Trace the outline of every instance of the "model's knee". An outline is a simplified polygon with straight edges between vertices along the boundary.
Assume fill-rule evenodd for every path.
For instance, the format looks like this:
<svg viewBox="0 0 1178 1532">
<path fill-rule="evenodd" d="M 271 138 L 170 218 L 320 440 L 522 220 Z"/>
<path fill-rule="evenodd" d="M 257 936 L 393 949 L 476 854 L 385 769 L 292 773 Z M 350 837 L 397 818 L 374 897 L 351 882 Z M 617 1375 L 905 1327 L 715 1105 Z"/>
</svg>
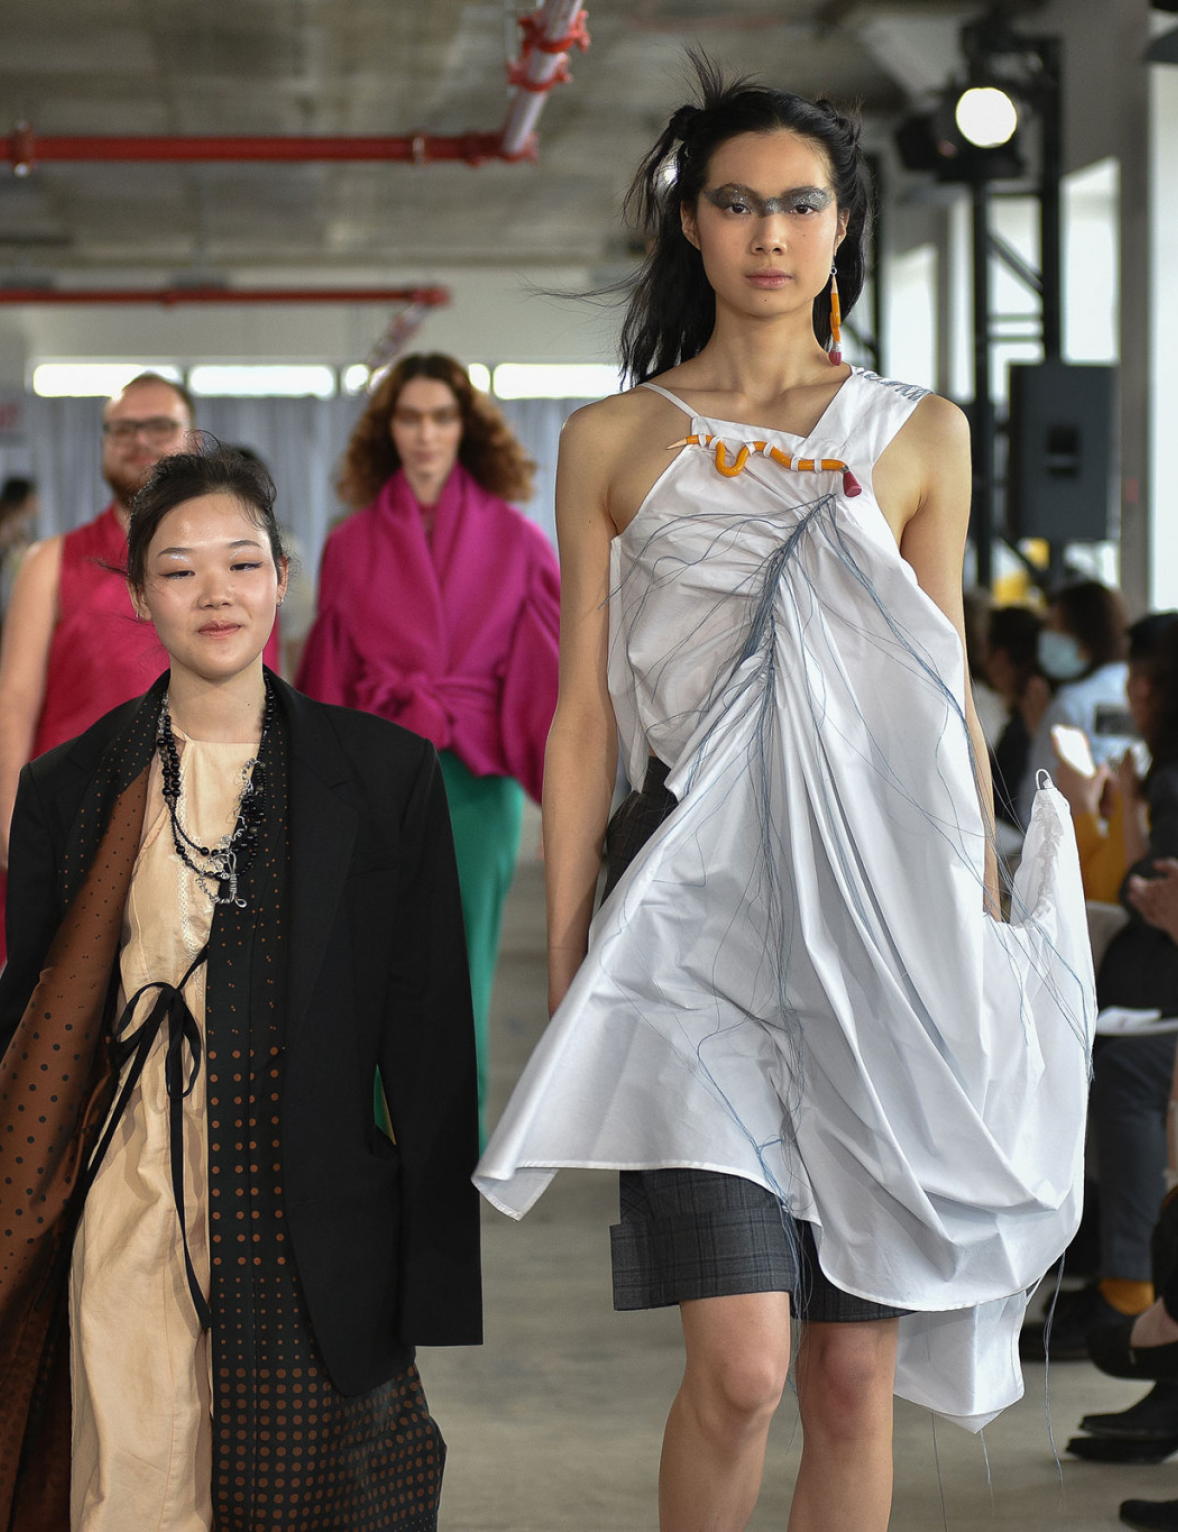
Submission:
<svg viewBox="0 0 1178 1532">
<path fill-rule="evenodd" d="M 737 1437 L 765 1429 L 780 1403 L 788 1371 L 788 1352 L 776 1353 L 771 1351 L 740 1354 L 726 1357 L 706 1366 L 689 1367 L 683 1387 L 689 1402 L 706 1434 L 718 1437 Z"/>
<path fill-rule="evenodd" d="M 808 1335 L 798 1362 L 798 1390 L 804 1429 L 822 1431 L 825 1435 L 859 1440 L 876 1429 L 890 1429 L 895 1362 L 894 1326 L 871 1327 L 866 1334 L 857 1334 L 861 1326 L 850 1326 L 831 1335 Z"/>
</svg>

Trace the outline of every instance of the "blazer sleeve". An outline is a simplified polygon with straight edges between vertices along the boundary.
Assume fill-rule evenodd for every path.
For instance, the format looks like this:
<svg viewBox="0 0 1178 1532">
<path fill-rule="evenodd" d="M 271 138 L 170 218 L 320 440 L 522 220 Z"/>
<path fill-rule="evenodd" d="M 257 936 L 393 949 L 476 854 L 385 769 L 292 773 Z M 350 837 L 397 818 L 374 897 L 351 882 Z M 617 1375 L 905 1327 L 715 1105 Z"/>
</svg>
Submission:
<svg viewBox="0 0 1178 1532">
<path fill-rule="evenodd" d="M 11 826 L 6 908 L 7 962 L 0 980 L 0 1057 L 7 1050 L 37 983 L 60 918 L 57 890 L 57 863 L 52 838 L 37 783 L 31 768 L 27 764 L 21 773 Z"/>
<path fill-rule="evenodd" d="M 427 745 L 404 811 L 401 827 L 402 866 L 398 889 L 394 956 L 380 1064 L 401 1164 L 401 1262 L 398 1284 L 398 1334 L 414 1344 L 474 1344 L 482 1340 L 478 1201 L 471 1177 L 478 1155 L 477 1094 L 474 1032 L 459 887 L 447 804 L 436 750 Z"/>
</svg>

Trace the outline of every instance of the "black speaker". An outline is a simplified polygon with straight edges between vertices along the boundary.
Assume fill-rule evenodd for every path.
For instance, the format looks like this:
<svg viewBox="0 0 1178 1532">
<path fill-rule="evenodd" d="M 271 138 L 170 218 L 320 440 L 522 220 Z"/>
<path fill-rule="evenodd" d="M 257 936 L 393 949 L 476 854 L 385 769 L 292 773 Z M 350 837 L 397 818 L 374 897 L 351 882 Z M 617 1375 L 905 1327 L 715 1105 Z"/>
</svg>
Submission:
<svg viewBox="0 0 1178 1532">
<path fill-rule="evenodd" d="M 1007 479 L 1007 530 L 1011 539 L 1042 538 L 1054 543 L 1104 541 L 1116 535 L 1117 517 L 1114 440 L 1115 368 L 1107 366 L 1049 362 L 1037 365 L 1010 365 L 1009 448 Z"/>
</svg>

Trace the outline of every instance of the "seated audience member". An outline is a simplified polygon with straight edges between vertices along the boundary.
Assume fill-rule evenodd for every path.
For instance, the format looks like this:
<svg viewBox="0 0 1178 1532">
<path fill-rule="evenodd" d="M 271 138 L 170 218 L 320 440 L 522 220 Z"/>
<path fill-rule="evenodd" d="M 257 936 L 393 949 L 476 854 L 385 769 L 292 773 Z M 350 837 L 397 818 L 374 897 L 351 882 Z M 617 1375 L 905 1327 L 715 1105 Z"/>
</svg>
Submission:
<svg viewBox="0 0 1178 1532">
<path fill-rule="evenodd" d="M 1153 1235 L 1155 1278 L 1160 1296 L 1143 1314 L 1095 1329 L 1089 1337 L 1090 1352 L 1098 1368 L 1114 1377 L 1154 1381 L 1153 1389 L 1129 1408 L 1116 1413 L 1086 1415 L 1080 1425 L 1092 1435 L 1069 1443 L 1069 1450 L 1094 1461 L 1160 1461 L 1178 1449 L 1178 1263 L 1178 1204 L 1171 1190 Z M 1166 859 L 1155 864 L 1156 877 L 1130 879 L 1128 898 L 1142 917 L 1178 943 L 1178 860 Z M 1166 1501 L 1128 1500 L 1119 1507 L 1122 1522 L 1143 1532 L 1178 1532 L 1178 1498 Z M 1178 1164 L 1172 1149 L 1170 1179 L 1178 1184 Z"/>
<path fill-rule="evenodd" d="M 1086 898 L 1103 903 L 1117 900 L 1128 864 L 1134 859 L 1126 845 L 1126 804 L 1134 810 L 1130 824 L 1140 817 L 1137 768 L 1130 752 L 1114 765 L 1101 764 L 1092 773 L 1079 770 L 1057 747 L 1056 784 L 1069 803 L 1076 831 Z M 1150 712 L 1155 690 L 1157 657 L 1163 636 L 1178 614 L 1170 611 L 1145 616 L 1128 628 L 1129 648 L 1127 698 L 1135 727 L 1141 734 L 1150 728 Z M 1139 842 L 1133 839 L 1132 850 L 1140 850 Z"/>
<path fill-rule="evenodd" d="M 1141 1312 L 1153 1303 L 1150 1238 L 1162 1199 L 1168 1154 L 1167 1123 L 1175 1060 L 1175 1033 L 1108 1037 L 1097 1039 L 1091 1107 L 1100 1179 L 1100 1281 L 1058 1306 L 1049 1349 L 1055 1359 L 1084 1354 L 1087 1334 L 1098 1327 Z M 1178 856 L 1178 622 L 1168 622 L 1151 661 L 1136 661 L 1128 692 L 1133 717 L 1150 752 L 1151 764 L 1142 782 L 1129 763 L 1119 773 L 1119 789 L 1124 795 L 1122 842 L 1128 867 L 1121 894 L 1130 920 L 1109 946 L 1097 971 L 1098 1004 L 1178 1015 L 1178 943 L 1149 913 L 1166 898 L 1145 884 L 1159 876 L 1169 885 L 1168 861 Z"/>
<path fill-rule="evenodd" d="M 1006 719 L 991 752 L 995 807 L 998 818 L 1020 830 L 1026 828 L 1018 821 L 1014 799 L 1026 768 L 1033 731 L 1050 697 L 1038 665 L 1038 639 L 1043 623 L 1039 615 L 1027 607 L 1011 606 L 994 609 L 990 614 L 986 646 L 985 675 L 990 686 L 1006 707 Z"/>
<path fill-rule="evenodd" d="M 1097 764 L 1120 757 L 1131 743 L 1125 698 L 1127 640 L 1124 608 L 1119 592 L 1092 580 L 1065 586 L 1053 595 L 1038 645 L 1039 666 L 1055 690 L 1036 727 L 1019 791 L 1018 809 L 1022 822 L 1026 821 L 1040 770 L 1053 775 L 1056 761 L 1050 730 L 1058 724 L 1080 728 L 1089 738 Z"/>
</svg>

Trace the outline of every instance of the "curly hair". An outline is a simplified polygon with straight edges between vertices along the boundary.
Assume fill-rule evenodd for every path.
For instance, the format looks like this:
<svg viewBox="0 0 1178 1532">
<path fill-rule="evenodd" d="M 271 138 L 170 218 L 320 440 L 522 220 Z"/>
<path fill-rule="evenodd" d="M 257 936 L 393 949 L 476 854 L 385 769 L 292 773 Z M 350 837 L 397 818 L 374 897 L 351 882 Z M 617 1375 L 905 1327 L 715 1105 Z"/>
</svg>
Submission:
<svg viewBox="0 0 1178 1532">
<path fill-rule="evenodd" d="M 400 467 L 400 458 L 391 438 L 390 423 L 401 391 L 412 378 L 423 377 L 443 382 L 455 396 L 462 414 L 463 432 L 458 454 L 459 462 L 485 490 L 506 500 L 525 501 L 531 497 L 535 462 L 528 456 L 496 406 L 470 383 L 466 370 L 456 359 L 441 353 L 407 355 L 393 367 L 375 390 L 348 443 L 337 485 L 341 500 L 354 509 L 371 503 L 387 481 Z"/>
</svg>

